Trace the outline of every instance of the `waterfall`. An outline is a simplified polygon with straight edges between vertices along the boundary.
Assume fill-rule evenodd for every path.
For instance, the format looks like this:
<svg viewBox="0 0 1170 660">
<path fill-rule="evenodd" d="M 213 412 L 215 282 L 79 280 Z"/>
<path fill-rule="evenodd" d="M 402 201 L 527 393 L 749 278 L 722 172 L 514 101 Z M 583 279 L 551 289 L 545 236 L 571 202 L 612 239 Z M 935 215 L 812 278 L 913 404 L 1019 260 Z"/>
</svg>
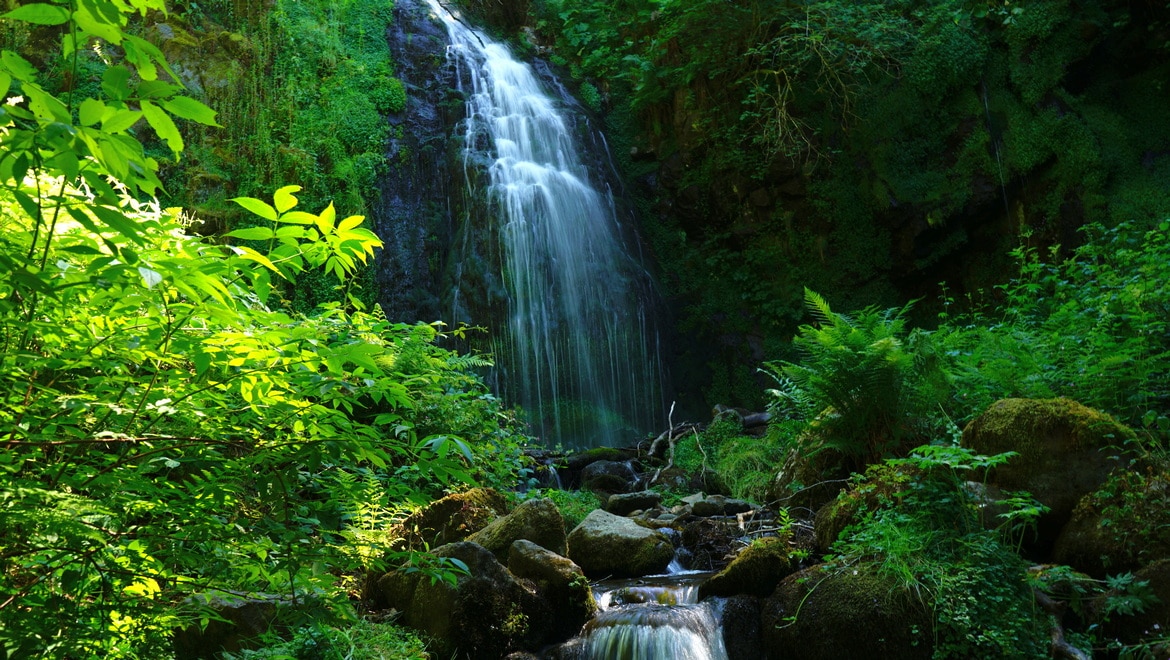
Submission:
<svg viewBox="0 0 1170 660">
<path fill-rule="evenodd" d="M 496 384 L 507 403 L 520 405 L 545 442 L 582 447 L 628 442 L 666 423 L 660 388 L 661 370 L 651 279 L 628 246 L 611 191 L 585 164 L 565 102 L 547 92 L 530 66 L 513 58 L 507 47 L 468 27 L 435 0 L 427 0 L 436 16 L 446 24 L 451 43 L 447 55 L 456 67 L 457 85 L 467 99 L 465 121 L 461 123 L 463 170 L 467 189 L 480 200 L 466 203 L 457 242 L 450 302 L 454 319 L 488 327 L 497 371 Z"/>
<path fill-rule="evenodd" d="M 684 586 L 642 585 L 621 587 L 601 594 L 598 599 L 600 613 L 585 626 L 581 647 L 583 660 L 728 660 L 717 601 L 697 602 L 698 583 Z"/>
</svg>

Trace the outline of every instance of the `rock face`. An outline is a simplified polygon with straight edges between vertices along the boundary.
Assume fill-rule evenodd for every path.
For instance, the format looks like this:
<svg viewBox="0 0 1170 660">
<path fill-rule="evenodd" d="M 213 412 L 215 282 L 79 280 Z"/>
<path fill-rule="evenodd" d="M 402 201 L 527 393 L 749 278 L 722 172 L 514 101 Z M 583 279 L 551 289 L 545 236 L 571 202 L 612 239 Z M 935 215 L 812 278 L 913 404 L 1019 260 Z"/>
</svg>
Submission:
<svg viewBox="0 0 1170 660">
<path fill-rule="evenodd" d="M 566 537 L 564 529 L 564 521 L 558 509 L 551 499 L 524 500 L 512 513 L 493 521 L 467 539 L 488 549 L 502 562 L 508 561 L 509 551 L 514 541 L 521 539 L 525 539 L 556 553 L 564 555 L 566 551 Z"/>
<path fill-rule="evenodd" d="M 782 579 L 793 572 L 793 567 L 786 538 L 770 537 L 754 542 L 739 553 L 727 567 L 700 585 L 699 598 L 704 599 L 710 596 L 728 597 L 742 594 L 758 596 L 768 596 Z"/>
<path fill-rule="evenodd" d="M 730 498 L 718 494 L 710 495 L 703 499 L 692 504 L 692 515 L 703 517 L 731 515 L 749 512 L 753 507 L 746 501 Z"/>
<path fill-rule="evenodd" d="M 637 510 L 652 509 L 661 503 L 662 497 L 660 493 L 653 491 L 640 491 L 635 493 L 615 494 L 610 496 L 605 507 L 606 511 L 621 516 L 626 516 Z"/>
<path fill-rule="evenodd" d="M 722 614 L 723 639 L 729 660 L 758 660 L 762 657 L 760 620 L 761 604 L 759 598 L 741 595 L 728 598 L 723 607 Z"/>
<path fill-rule="evenodd" d="M 536 585 L 539 592 L 552 608 L 552 634 L 554 639 L 566 639 L 575 635 L 596 612 L 597 608 L 590 586 L 580 567 L 569 559 L 526 540 L 516 540 L 510 548 L 508 559 L 508 569 L 515 576 L 530 580 Z"/>
<path fill-rule="evenodd" d="M 535 587 L 519 580 L 505 569 L 488 550 L 474 543 L 459 542 L 436 549 L 433 555 L 459 559 L 468 566 L 470 575 L 459 577 L 455 586 L 441 581 L 433 582 L 417 573 L 394 572 L 379 578 L 376 587 L 375 602 L 403 611 L 405 624 L 427 634 L 435 640 L 433 650 L 439 657 L 478 658 L 497 658 L 515 650 L 534 648 L 547 641 L 551 641 L 552 617 L 549 605 L 538 595 Z"/>
<path fill-rule="evenodd" d="M 594 510 L 568 536 L 569 558 L 581 566 L 587 575 L 598 577 L 634 577 L 662 572 L 673 558 L 674 552 L 673 546 L 663 534 L 643 527 L 629 519 L 600 510 Z"/>
<path fill-rule="evenodd" d="M 1029 399 L 1006 399 L 997 402 L 964 429 L 961 444 L 981 454 L 992 455 L 1014 450 L 1020 454 L 994 470 L 988 482 L 1006 491 L 1025 490 L 1050 509 L 1038 522 L 1041 551 L 1049 547 L 1082 498 L 1100 487 L 1112 470 L 1127 465 L 1130 461 L 1123 444 L 1136 438 L 1134 433 L 1108 415 L 1091 409 L 1068 399 L 1033 400 Z"/>
<path fill-rule="evenodd" d="M 764 649 L 784 649 L 784 660 L 836 660 L 847 658 L 910 660 L 932 658 L 931 620 L 929 614 L 896 584 L 867 569 L 828 569 L 822 564 L 793 574 L 782 581 L 773 594 L 763 602 L 761 617 Z"/>
</svg>

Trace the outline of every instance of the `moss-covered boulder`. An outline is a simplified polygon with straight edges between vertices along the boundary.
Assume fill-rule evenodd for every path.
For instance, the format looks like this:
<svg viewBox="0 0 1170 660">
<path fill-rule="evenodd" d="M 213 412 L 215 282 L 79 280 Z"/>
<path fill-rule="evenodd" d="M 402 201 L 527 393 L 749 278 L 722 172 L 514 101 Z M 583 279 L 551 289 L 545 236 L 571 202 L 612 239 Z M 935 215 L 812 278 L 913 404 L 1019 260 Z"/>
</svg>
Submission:
<svg viewBox="0 0 1170 660">
<path fill-rule="evenodd" d="M 783 649 L 785 660 L 835 660 L 850 658 L 913 660 L 931 658 L 933 650 L 931 618 L 925 608 L 896 582 L 863 565 L 844 567 L 818 565 L 788 576 L 763 603 L 761 615 L 764 647 L 768 649 Z"/>
<path fill-rule="evenodd" d="M 712 596 L 728 597 L 742 594 L 758 596 L 768 596 L 782 579 L 793 572 L 795 565 L 791 558 L 790 548 L 786 538 L 776 537 L 767 537 L 755 541 L 742 550 L 724 569 L 701 584 L 699 590 L 700 600 Z"/>
<path fill-rule="evenodd" d="M 964 429 L 961 444 L 981 454 L 992 455 L 1013 451 L 1020 455 L 995 468 L 989 479 L 990 483 L 1006 491 L 1026 491 L 1050 509 L 1038 522 L 1040 549 L 1049 548 L 1081 499 L 1101 486 L 1112 471 L 1129 463 L 1131 459 L 1125 445 L 1135 439 L 1135 433 L 1109 416 L 1068 399 L 1006 399 L 997 402 Z"/>
<path fill-rule="evenodd" d="M 580 479 L 582 489 L 612 494 L 630 492 L 637 478 L 636 473 L 628 462 L 622 462 L 602 460 L 591 463 L 582 469 Z"/>
<path fill-rule="evenodd" d="M 673 546 L 663 533 L 643 527 L 630 519 L 599 510 L 594 510 L 568 535 L 568 557 L 580 566 L 587 575 L 598 577 L 634 577 L 663 572 L 675 554 Z"/>
<path fill-rule="evenodd" d="M 486 548 L 470 542 L 460 542 L 437 548 L 433 555 L 458 559 L 468 567 L 469 574 L 459 576 L 454 585 L 444 581 L 432 581 L 419 573 L 393 572 L 378 578 L 375 603 L 403 611 L 402 623 L 427 634 L 433 640 L 429 648 L 439 656 L 471 659 L 502 657 L 512 651 L 537 648 L 544 643 L 559 641 L 551 637 L 551 607 L 537 593 L 536 588 L 516 578 Z"/>
<path fill-rule="evenodd" d="M 511 513 L 493 521 L 479 531 L 469 536 L 467 540 L 478 544 L 488 549 L 502 562 L 507 562 L 509 551 L 514 541 L 521 539 L 531 541 L 551 551 L 562 555 L 566 554 L 566 537 L 563 518 L 554 502 L 548 498 L 525 500 Z"/>
<path fill-rule="evenodd" d="M 1066 564 L 1095 577 L 1102 578 L 1106 575 L 1134 571 L 1154 561 L 1170 558 L 1170 471 L 1150 464 L 1137 469 L 1116 472 L 1096 491 L 1084 497 L 1074 510 L 1071 519 L 1062 530 L 1053 550 L 1053 560 L 1057 563 Z"/>
<path fill-rule="evenodd" d="M 389 531 L 400 540 L 395 541 L 394 549 L 410 549 L 421 550 L 425 547 L 437 547 L 465 539 L 469 535 L 480 530 L 493 520 L 507 511 L 507 504 L 503 495 L 491 488 L 477 488 L 449 495 L 435 501 L 409 516 Z"/>
<path fill-rule="evenodd" d="M 528 540 L 516 540 L 510 548 L 508 560 L 508 570 L 515 576 L 529 580 L 535 584 L 539 592 L 552 607 L 552 635 L 558 639 L 568 639 L 577 633 L 581 628 L 598 610 L 588 581 L 580 567 L 566 557 L 556 554 Z"/>
<path fill-rule="evenodd" d="M 843 491 L 833 500 L 823 506 L 817 511 L 814 522 L 814 531 L 817 548 L 826 554 L 845 528 L 859 521 L 863 514 L 880 508 L 897 504 L 914 479 L 921 471 L 907 465 L 894 465 L 883 463 L 870 466 L 860 478 L 854 478 L 848 489 Z"/>
</svg>

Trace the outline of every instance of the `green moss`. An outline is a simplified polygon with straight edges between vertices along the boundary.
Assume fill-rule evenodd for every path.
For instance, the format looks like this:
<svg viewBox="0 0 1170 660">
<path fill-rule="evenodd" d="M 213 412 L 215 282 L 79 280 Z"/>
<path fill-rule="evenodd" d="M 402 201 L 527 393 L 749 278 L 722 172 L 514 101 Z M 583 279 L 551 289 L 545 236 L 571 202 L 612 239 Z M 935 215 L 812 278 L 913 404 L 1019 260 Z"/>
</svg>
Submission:
<svg viewBox="0 0 1170 660">
<path fill-rule="evenodd" d="M 700 600 L 709 596 L 720 596 L 727 597 L 742 594 L 761 596 L 768 596 L 780 581 L 793 571 L 795 563 L 792 559 L 787 537 L 766 537 L 754 541 L 741 551 L 730 564 L 717 574 L 711 577 L 700 586 Z"/>
</svg>

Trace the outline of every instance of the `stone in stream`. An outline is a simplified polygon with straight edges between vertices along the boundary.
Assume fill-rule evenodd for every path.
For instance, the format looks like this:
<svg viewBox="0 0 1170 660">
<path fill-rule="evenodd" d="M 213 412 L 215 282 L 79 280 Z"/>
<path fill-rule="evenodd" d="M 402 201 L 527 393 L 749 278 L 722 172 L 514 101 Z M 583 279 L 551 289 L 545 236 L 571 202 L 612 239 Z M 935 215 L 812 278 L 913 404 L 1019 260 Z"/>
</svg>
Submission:
<svg viewBox="0 0 1170 660">
<path fill-rule="evenodd" d="M 639 510 L 653 509 L 661 503 L 662 495 L 654 491 L 641 491 L 632 493 L 622 493 L 611 495 L 606 502 L 605 510 L 618 516 L 628 516 Z"/>
<path fill-rule="evenodd" d="M 602 460 L 591 463 L 582 470 L 581 475 L 582 490 L 591 490 L 609 493 L 628 493 L 638 477 L 628 462 L 621 462 Z"/>
<path fill-rule="evenodd" d="M 590 513 L 568 536 L 568 556 L 582 568 L 587 575 L 598 577 L 635 577 L 663 572 L 674 556 L 674 548 L 666 536 L 659 532 L 642 527 L 632 520 L 597 509 Z"/>
<path fill-rule="evenodd" d="M 563 639 L 571 637 L 597 612 L 597 606 L 588 581 L 579 567 L 569 559 L 548 550 L 530 541 L 521 539 L 514 542 L 509 550 L 508 569 L 513 575 L 532 581 L 552 609 L 552 638 Z"/>
</svg>

